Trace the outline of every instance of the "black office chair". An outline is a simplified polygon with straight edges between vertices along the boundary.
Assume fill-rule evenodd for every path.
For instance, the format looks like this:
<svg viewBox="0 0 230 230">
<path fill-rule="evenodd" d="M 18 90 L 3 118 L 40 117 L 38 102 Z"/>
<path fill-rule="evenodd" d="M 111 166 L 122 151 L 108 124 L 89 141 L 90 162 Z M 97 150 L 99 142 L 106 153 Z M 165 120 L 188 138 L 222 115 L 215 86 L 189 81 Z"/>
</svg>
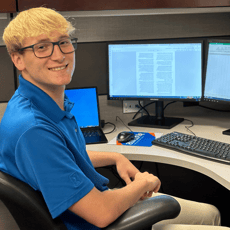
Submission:
<svg viewBox="0 0 230 230">
<path fill-rule="evenodd" d="M 34 190 L 27 184 L 3 172 L 0 172 L 0 199 L 8 209 L 19 226 L 20 230 L 67 230 L 66 226 L 63 223 L 60 218 L 52 219 L 41 193 Z M 150 198 L 138 203 L 128 210 L 121 216 L 104 230 L 133 230 L 150 229 L 153 224 L 165 219 L 171 219 L 177 217 L 180 212 L 180 205 L 176 200 L 168 196 L 156 196 L 158 197 Z"/>
</svg>

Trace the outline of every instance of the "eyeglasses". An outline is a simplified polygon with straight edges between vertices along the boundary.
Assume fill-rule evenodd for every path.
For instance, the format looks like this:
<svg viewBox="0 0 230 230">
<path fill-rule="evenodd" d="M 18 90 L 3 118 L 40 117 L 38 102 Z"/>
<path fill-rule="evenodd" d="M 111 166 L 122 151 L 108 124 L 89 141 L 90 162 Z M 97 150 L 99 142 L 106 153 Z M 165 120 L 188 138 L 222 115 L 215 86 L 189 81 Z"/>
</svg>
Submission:
<svg viewBox="0 0 230 230">
<path fill-rule="evenodd" d="M 36 57 L 40 58 L 44 58 L 48 57 L 52 55 L 54 50 L 54 45 L 58 45 L 60 49 L 60 50 L 63 54 L 67 54 L 72 53 L 77 49 L 77 42 L 78 38 L 72 38 L 74 39 L 67 38 L 65 38 L 57 42 L 40 42 L 30 46 L 26 47 L 24 47 L 18 50 L 20 52 L 26 50 L 24 49 L 32 48 L 34 53 Z"/>
</svg>

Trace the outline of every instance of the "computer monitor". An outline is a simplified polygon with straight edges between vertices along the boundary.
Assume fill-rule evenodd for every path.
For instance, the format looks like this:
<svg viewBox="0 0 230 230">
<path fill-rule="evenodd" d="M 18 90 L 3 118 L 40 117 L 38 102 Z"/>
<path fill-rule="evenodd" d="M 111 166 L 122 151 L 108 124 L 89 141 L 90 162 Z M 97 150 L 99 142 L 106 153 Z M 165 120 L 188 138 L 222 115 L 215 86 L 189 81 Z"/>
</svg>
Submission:
<svg viewBox="0 0 230 230">
<path fill-rule="evenodd" d="M 164 117 L 163 104 L 164 101 L 200 101 L 202 96 L 202 51 L 203 41 L 185 41 L 183 42 L 175 42 L 153 43 L 149 42 L 137 43 L 112 43 L 108 44 L 108 100 L 146 100 L 155 101 L 156 112 L 156 116 L 144 116 L 129 123 L 129 125 L 163 128 L 171 128 L 184 120 L 183 118 L 174 118 Z"/>
<path fill-rule="evenodd" d="M 205 78 L 204 91 L 204 101 L 212 102 L 217 103 L 230 103 L 230 46 L 230 40 L 218 40 L 208 40 L 208 44 L 206 64 Z M 223 131 L 223 134 L 230 135 L 230 130 L 225 130 L 227 131 Z"/>
</svg>

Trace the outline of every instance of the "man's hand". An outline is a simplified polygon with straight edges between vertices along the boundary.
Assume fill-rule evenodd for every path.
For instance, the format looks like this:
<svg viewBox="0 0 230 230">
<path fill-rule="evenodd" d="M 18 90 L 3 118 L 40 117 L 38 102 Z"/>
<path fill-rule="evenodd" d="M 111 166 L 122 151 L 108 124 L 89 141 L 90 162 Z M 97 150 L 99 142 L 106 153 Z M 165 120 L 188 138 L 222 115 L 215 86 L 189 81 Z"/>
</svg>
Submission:
<svg viewBox="0 0 230 230">
<path fill-rule="evenodd" d="M 139 180 L 143 182 L 148 188 L 144 193 L 141 199 L 143 199 L 147 197 L 151 197 L 152 193 L 158 191 L 160 187 L 161 183 L 159 179 L 153 175 L 146 172 L 144 173 L 140 173 L 140 171 L 125 157 L 121 154 L 113 152 L 102 152 L 88 151 L 89 156 L 95 168 L 96 167 L 101 167 L 109 165 L 116 165 L 117 171 L 119 175 L 126 183 L 128 186 L 133 181 L 137 181 Z"/>
<path fill-rule="evenodd" d="M 125 181 L 127 185 L 131 183 L 133 181 L 138 181 L 145 180 L 148 186 L 148 191 L 144 193 L 141 199 L 144 199 L 152 196 L 153 192 L 155 192 L 155 193 L 159 191 L 161 184 L 160 180 L 155 176 L 154 175 L 147 172 L 141 173 L 128 159 L 123 156 L 122 156 L 116 164 L 118 174 L 119 174 L 121 178 Z"/>
<path fill-rule="evenodd" d="M 117 171 L 121 178 L 125 181 L 127 185 L 131 183 L 134 179 L 136 175 L 139 171 L 128 159 L 123 156 L 122 155 L 116 163 L 116 165 Z"/>
<path fill-rule="evenodd" d="M 146 199 L 144 198 L 151 197 L 154 191 L 156 194 L 159 190 L 161 185 L 160 179 L 159 181 L 158 177 L 154 176 L 154 175 L 147 172 L 143 172 L 145 173 L 137 173 L 135 177 L 134 181 L 145 181 L 147 185 L 147 192 L 145 192 L 141 198 L 142 199 Z"/>
</svg>

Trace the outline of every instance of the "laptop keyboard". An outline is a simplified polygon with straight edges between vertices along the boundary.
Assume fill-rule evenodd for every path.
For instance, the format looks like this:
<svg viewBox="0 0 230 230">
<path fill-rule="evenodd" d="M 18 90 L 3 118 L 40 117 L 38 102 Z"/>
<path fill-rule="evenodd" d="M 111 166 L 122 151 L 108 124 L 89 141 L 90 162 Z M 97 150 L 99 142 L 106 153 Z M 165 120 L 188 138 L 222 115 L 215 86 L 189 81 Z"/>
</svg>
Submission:
<svg viewBox="0 0 230 230">
<path fill-rule="evenodd" d="M 86 142 L 86 144 L 93 144 L 102 143 L 106 143 L 108 142 L 107 139 L 104 134 L 102 130 L 98 129 L 93 129 L 91 130 L 82 130 L 83 135 Z"/>
<path fill-rule="evenodd" d="M 85 138 L 87 137 L 91 137 L 102 136 L 102 134 L 100 130 L 91 130 L 89 131 L 83 131 L 83 134 Z"/>
</svg>

